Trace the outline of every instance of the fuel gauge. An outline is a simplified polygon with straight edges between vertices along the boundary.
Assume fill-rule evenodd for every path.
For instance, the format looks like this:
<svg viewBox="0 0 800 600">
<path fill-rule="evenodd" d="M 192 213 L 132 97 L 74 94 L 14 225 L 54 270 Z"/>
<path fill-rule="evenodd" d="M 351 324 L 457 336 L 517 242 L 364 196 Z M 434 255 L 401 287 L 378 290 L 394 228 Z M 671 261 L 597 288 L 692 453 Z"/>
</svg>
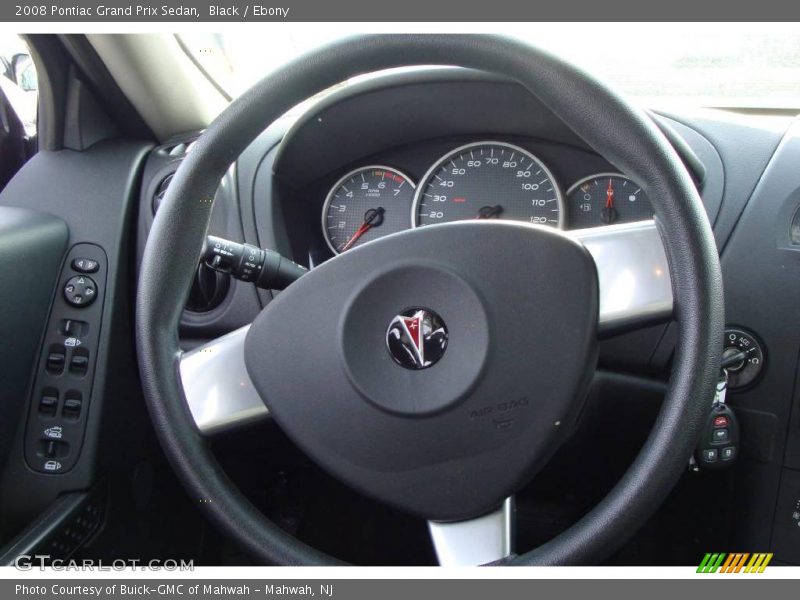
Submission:
<svg viewBox="0 0 800 600">
<path fill-rule="evenodd" d="M 599 173 L 582 179 L 572 186 L 567 193 L 569 229 L 577 229 L 652 219 L 654 214 L 650 201 L 639 185 L 623 175 L 612 173 Z"/>
</svg>

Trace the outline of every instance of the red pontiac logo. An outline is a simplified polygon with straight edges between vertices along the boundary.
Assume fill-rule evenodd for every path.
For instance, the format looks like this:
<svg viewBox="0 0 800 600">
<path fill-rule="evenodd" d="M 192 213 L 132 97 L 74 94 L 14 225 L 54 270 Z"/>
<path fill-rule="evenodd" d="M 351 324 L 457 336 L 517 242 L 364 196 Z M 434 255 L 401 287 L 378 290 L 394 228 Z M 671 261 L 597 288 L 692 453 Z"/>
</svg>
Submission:
<svg viewBox="0 0 800 600">
<path fill-rule="evenodd" d="M 445 324 L 439 315 L 428 309 L 416 307 L 404 311 L 395 316 L 390 323 L 386 333 L 386 342 L 389 353 L 398 364 L 410 370 L 418 370 L 427 368 L 438 362 L 444 354 L 448 341 L 448 334 Z"/>
</svg>

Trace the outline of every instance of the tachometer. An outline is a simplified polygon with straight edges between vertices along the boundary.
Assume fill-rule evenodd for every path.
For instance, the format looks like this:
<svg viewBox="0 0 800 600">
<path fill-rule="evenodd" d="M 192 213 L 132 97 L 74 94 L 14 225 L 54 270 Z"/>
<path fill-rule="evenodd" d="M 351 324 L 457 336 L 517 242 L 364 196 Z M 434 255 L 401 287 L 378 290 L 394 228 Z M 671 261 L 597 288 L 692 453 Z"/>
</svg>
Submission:
<svg viewBox="0 0 800 600">
<path fill-rule="evenodd" d="M 414 183 L 400 171 L 384 166 L 377 165 L 360 168 L 348 173 L 334 184 L 327 196 L 322 213 L 322 228 L 326 241 L 333 252 L 338 254 L 356 246 L 389 234 L 401 231 L 409 228 L 408 216 L 414 195 Z"/>
<path fill-rule="evenodd" d="M 524 149 L 504 142 L 486 141 L 471 144 L 457 148 L 440 159 L 428 172 L 418 186 L 412 211 L 412 223 L 417 226 L 469 219 L 510 219 L 557 227 L 562 226 L 564 215 L 562 195 L 552 174 L 540 160 Z"/>
<path fill-rule="evenodd" d="M 571 229 L 586 228 L 617 223 L 624 223 L 652 219 L 654 215 L 653 209 L 646 195 L 639 185 L 623 175 L 612 173 L 601 173 L 584 178 L 572 186 L 567 193 L 567 203 L 569 211 L 569 225 Z"/>
</svg>

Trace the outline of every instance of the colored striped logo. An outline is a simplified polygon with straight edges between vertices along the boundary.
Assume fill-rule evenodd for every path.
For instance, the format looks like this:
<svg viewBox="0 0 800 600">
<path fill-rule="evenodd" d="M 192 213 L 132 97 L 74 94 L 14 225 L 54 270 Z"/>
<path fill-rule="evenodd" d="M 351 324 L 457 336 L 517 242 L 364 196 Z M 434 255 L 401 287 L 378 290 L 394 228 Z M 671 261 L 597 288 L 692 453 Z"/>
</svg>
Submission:
<svg viewBox="0 0 800 600">
<path fill-rule="evenodd" d="M 703 559 L 697 569 L 696 573 L 737 573 L 741 572 L 746 573 L 763 573 L 773 557 L 773 553 L 706 553 Z"/>
</svg>

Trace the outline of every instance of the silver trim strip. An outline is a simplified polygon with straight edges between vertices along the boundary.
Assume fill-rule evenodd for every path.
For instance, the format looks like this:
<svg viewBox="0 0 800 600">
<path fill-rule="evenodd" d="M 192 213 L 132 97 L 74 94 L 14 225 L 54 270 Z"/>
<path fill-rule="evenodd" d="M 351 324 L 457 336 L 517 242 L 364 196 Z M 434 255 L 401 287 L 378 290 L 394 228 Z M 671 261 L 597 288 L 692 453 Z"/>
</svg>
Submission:
<svg viewBox="0 0 800 600">
<path fill-rule="evenodd" d="M 641 222 L 562 232 L 583 244 L 595 259 L 599 280 L 599 328 L 601 332 L 636 324 L 668 318 L 673 311 L 673 297 L 668 263 L 659 232 L 653 220 Z M 181 355 L 179 367 L 182 384 L 189 408 L 199 430 L 206 435 L 267 418 L 269 413 L 248 375 L 244 360 L 244 343 L 249 325 Z M 439 532 L 443 524 L 436 524 L 432 528 Z"/>
<path fill-rule="evenodd" d="M 211 434 L 269 417 L 268 410 L 256 390 L 247 372 L 244 359 L 244 341 L 250 326 L 248 325 L 183 354 L 180 358 L 179 369 L 182 385 L 189 409 L 200 432 L 204 434 Z"/>
<path fill-rule="evenodd" d="M 429 521 L 428 526 L 440 566 L 476 566 L 493 562 L 510 555 L 513 549 L 513 498 L 507 498 L 499 509 L 478 518 L 455 522 L 443 522 Z"/>
<path fill-rule="evenodd" d="M 668 318 L 673 312 L 673 295 L 668 261 L 659 232 L 653 220 L 585 229 L 567 231 L 563 233 L 582 243 L 589 251 L 595 260 L 599 282 L 599 328 L 601 332 L 639 323 Z"/>
</svg>

